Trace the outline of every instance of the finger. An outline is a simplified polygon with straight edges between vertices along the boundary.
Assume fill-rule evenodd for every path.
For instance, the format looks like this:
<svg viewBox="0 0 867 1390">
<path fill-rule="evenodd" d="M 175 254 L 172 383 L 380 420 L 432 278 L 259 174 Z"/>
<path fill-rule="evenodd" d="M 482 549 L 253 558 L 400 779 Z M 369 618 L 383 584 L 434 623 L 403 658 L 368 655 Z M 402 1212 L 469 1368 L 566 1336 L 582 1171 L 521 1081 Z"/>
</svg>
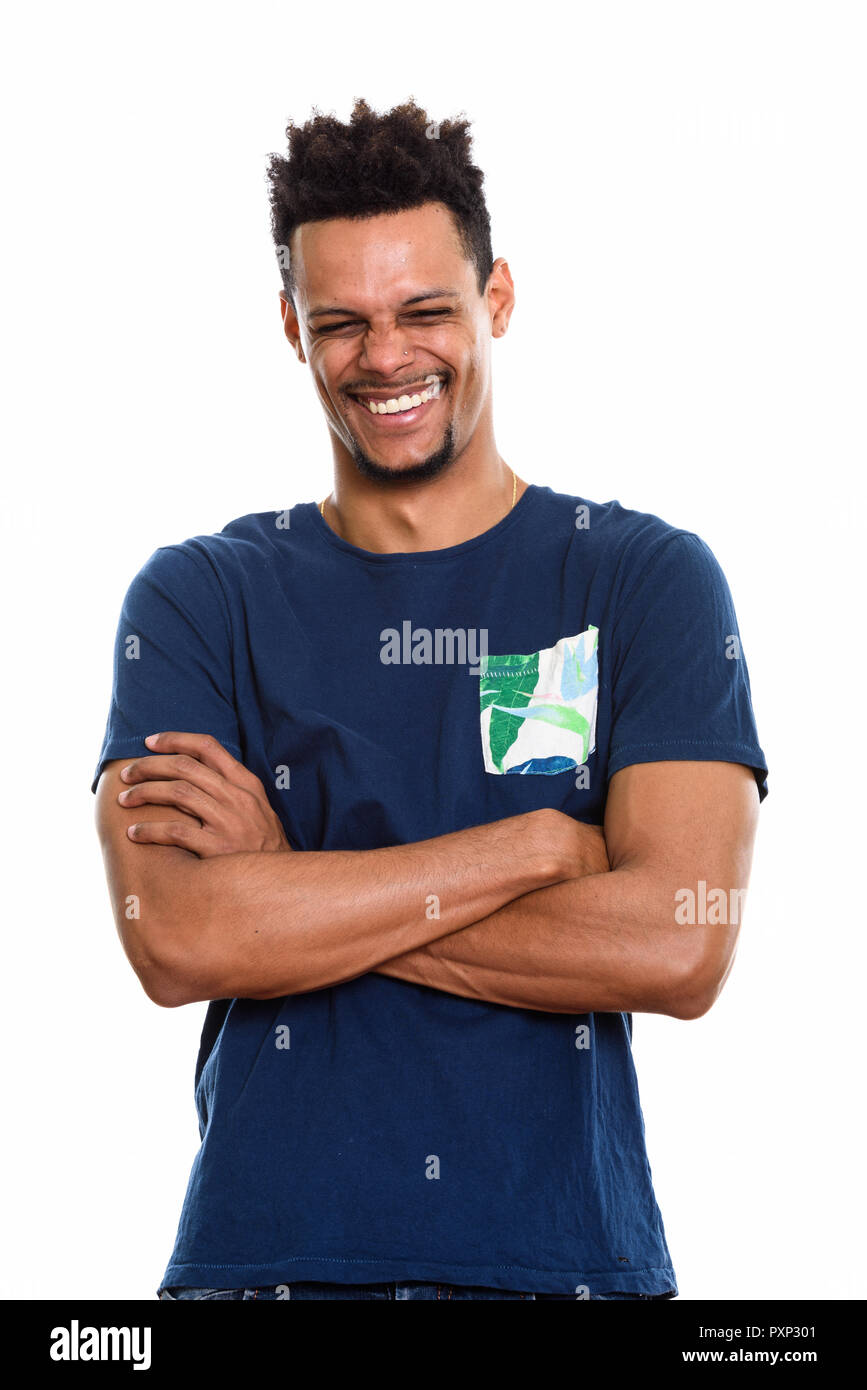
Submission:
<svg viewBox="0 0 867 1390">
<path fill-rule="evenodd" d="M 203 856 L 208 846 L 209 837 L 206 831 L 191 820 L 161 822 L 151 821 L 131 824 L 127 829 L 127 836 L 136 843 L 145 844 L 153 844 L 179 847 Z"/>
<path fill-rule="evenodd" d="M 216 801 L 225 796 L 228 785 L 225 778 L 190 755 L 154 755 L 135 759 L 120 770 L 121 780 L 129 786 L 163 781 L 180 780 L 197 787 Z"/>
<path fill-rule="evenodd" d="M 235 785 L 250 789 L 251 782 L 259 783 L 259 779 L 252 773 L 211 735 L 178 731 L 170 731 L 149 735 L 145 740 L 146 744 L 156 752 L 190 755 Z"/>
<path fill-rule="evenodd" d="M 193 783 L 180 779 L 163 781 L 157 780 L 137 783 L 118 794 L 118 802 L 125 807 L 136 807 L 149 804 L 162 804 L 173 805 L 198 817 L 201 821 L 213 824 L 219 819 L 221 808 L 214 798 Z"/>
</svg>

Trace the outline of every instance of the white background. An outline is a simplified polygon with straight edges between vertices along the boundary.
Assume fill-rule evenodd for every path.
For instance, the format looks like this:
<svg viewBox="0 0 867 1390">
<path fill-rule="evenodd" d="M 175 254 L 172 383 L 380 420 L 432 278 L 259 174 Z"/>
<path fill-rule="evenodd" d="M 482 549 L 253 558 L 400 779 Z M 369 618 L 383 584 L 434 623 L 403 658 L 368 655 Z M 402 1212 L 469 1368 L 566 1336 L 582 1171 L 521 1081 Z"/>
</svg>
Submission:
<svg viewBox="0 0 867 1390">
<path fill-rule="evenodd" d="M 519 295 L 509 334 L 494 347 L 497 444 L 522 478 L 601 501 L 612 497 L 699 533 L 717 554 L 733 590 L 770 777 L 738 960 L 719 1004 L 698 1022 L 636 1015 L 635 1046 L 651 1165 L 683 1298 L 863 1298 L 863 904 L 861 896 L 864 714 L 860 582 L 864 567 L 865 163 L 864 6 L 844 3 L 662 3 L 489 7 L 441 3 L 392 13 L 350 4 L 36 4 L 18 7 L 3 42 L 3 280 L 7 454 L 2 540 L 5 648 L 3 1022 L 4 1297 L 153 1297 L 168 1259 L 198 1135 L 191 1086 L 204 1004 L 166 1011 L 148 1002 L 124 957 L 111 919 L 89 788 L 108 710 L 114 630 L 126 585 L 155 547 L 219 529 L 234 516 L 321 498 L 330 490 L 330 444 L 308 377 L 282 339 L 264 172 L 269 151 L 285 152 L 284 125 L 318 108 L 346 117 L 357 94 L 381 110 L 413 94 L 434 119 L 467 112 L 493 218 L 495 254 L 508 257 Z"/>
</svg>

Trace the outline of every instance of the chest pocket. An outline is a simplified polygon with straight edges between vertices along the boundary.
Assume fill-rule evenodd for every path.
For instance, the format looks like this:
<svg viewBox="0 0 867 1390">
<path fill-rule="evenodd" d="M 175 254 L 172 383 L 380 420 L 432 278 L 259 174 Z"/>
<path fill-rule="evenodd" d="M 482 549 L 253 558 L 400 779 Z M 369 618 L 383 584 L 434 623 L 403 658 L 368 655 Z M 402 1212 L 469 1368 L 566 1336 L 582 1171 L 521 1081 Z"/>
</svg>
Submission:
<svg viewBox="0 0 867 1390">
<path fill-rule="evenodd" d="M 486 655 L 481 658 L 480 701 L 480 722 L 485 771 L 492 774 L 555 774 L 581 766 L 595 749 L 596 716 L 598 688 L 598 629 L 592 625 L 584 632 L 560 639 L 554 646 L 528 655 Z"/>
</svg>

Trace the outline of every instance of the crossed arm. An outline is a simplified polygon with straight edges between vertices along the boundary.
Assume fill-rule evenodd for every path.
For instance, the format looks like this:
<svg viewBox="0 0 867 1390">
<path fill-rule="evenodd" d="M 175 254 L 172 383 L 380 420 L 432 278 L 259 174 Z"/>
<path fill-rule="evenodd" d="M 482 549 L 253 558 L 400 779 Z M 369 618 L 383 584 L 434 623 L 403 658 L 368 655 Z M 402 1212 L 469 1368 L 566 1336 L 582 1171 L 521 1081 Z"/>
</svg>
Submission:
<svg viewBox="0 0 867 1390">
<path fill-rule="evenodd" d="M 553 810 L 533 812 L 413 844 L 372 851 L 292 851 L 258 779 L 214 740 L 201 734 L 161 734 L 157 754 L 107 763 L 97 791 L 97 821 L 118 930 L 128 957 L 149 997 L 166 1006 L 216 998 L 271 998 L 341 983 L 371 971 L 471 998 L 551 1012 L 644 1011 L 695 1019 L 712 1006 L 732 965 L 738 932 L 737 912 L 709 912 L 710 922 L 680 923 L 677 897 L 703 883 L 736 905 L 748 884 L 759 797 L 751 769 L 721 762 L 659 762 L 624 767 L 610 781 L 603 832 Z"/>
</svg>

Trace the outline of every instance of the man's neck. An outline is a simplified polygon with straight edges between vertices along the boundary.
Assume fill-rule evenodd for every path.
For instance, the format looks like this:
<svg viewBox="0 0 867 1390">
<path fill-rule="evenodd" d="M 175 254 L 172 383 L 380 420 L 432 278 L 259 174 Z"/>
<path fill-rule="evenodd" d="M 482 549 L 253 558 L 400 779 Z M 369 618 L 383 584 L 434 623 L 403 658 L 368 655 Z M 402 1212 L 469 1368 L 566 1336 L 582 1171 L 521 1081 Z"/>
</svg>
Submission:
<svg viewBox="0 0 867 1390">
<path fill-rule="evenodd" d="M 350 459 L 337 461 L 335 488 L 325 502 L 323 516 L 327 524 L 345 541 L 362 549 L 378 553 L 408 553 L 435 550 L 455 546 L 486 532 L 504 518 L 526 489 L 526 483 L 514 477 L 511 469 L 495 451 L 481 464 L 458 457 L 441 475 L 417 483 L 402 485 L 381 484 L 363 477 Z"/>
</svg>

